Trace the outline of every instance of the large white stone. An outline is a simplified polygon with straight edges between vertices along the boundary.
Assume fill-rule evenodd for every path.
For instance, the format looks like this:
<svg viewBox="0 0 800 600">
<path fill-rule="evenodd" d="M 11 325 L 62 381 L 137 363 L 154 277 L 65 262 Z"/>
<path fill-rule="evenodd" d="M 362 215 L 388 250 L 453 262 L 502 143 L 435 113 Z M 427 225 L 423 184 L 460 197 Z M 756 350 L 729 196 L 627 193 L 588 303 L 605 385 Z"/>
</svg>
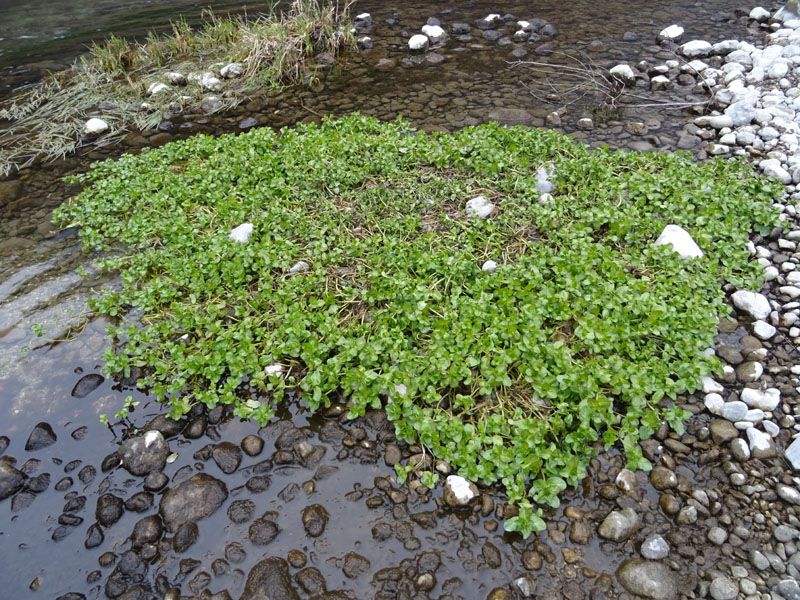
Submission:
<svg viewBox="0 0 800 600">
<path fill-rule="evenodd" d="M 775 388 L 769 388 L 766 390 L 760 390 L 749 388 L 744 388 L 741 393 L 740 397 L 742 401 L 752 408 L 760 409 L 764 411 L 772 411 L 779 405 L 781 398 L 780 391 Z"/>
<path fill-rule="evenodd" d="M 474 485 L 471 485 L 469 481 L 462 477 L 457 475 L 449 475 L 446 480 L 445 485 L 445 493 L 455 501 L 454 504 L 463 506 L 468 504 L 476 495 L 474 491 Z"/>
<path fill-rule="evenodd" d="M 704 40 L 692 40 L 682 45 L 678 48 L 678 52 L 689 58 L 705 58 L 712 54 L 712 44 Z"/>
<path fill-rule="evenodd" d="M 229 238 L 234 241 L 240 243 L 246 243 L 250 238 L 252 234 L 255 226 L 251 223 L 243 223 L 232 230 L 229 234 Z"/>
<path fill-rule="evenodd" d="M 771 311 L 771 307 L 767 298 L 762 294 L 746 290 L 739 290 L 732 295 L 732 300 L 735 307 L 739 310 L 747 314 L 755 320 L 765 320 L 769 315 Z"/>
<path fill-rule="evenodd" d="M 743 420 L 747 414 L 748 408 L 747 404 L 741 401 L 731 401 L 724 404 L 721 411 L 721 416 L 729 421 L 734 422 Z"/>
<path fill-rule="evenodd" d="M 749 14 L 749 18 L 759 22 L 764 22 L 770 19 L 771 13 L 764 8 L 759 6 L 752 9 Z"/>
<path fill-rule="evenodd" d="M 673 41 L 677 41 L 682 36 L 684 32 L 684 28 L 676 24 L 674 24 L 662 30 L 659 34 L 659 38 L 664 40 Z"/>
<path fill-rule="evenodd" d="M 705 406 L 709 412 L 715 415 L 721 415 L 725 405 L 725 401 L 721 395 L 717 393 L 710 393 L 705 396 L 704 401 Z"/>
<path fill-rule="evenodd" d="M 718 382 L 714 378 L 707 376 L 701 376 L 701 382 L 702 388 L 704 393 L 708 394 L 713 393 L 722 394 L 724 391 L 724 386 Z"/>
<path fill-rule="evenodd" d="M 785 185 L 792 183 L 792 177 L 781 165 L 780 160 L 776 159 L 768 159 L 760 162 L 759 165 L 765 175 L 780 180 Z"/>
<path fill-rule="evenodd" d="M 465 210 L 467 215 L 482 218 L 486 218 L 490 216 L 495 209 L 495 205 L 490 202 L 485 196 L 481 195 L 467 201 Z"/>
<path fill-rule="evenodd" d="M 428 47 L 429 43 L 429 39 L 426 35 L 420 34 L 416 34 L 410 38 L 408 44 L 410 50 L 415 51 L 419 51 L 424 50 Z"/>
<path fill-rule="evenodd" d="M 635 82 L 635 74 L 632 68 L 627 64 L 618 64 L 609 70 L 610 75 L 626 84 L 631 84 Z"/>
<path fill-rule="evenodd" d="M 199 83 L 202 88 L 209 91 L 221 91 L 223 87 L 222 81 L 215 76 L 213 72 L 204 72 L 200 77 Z"/>
<path fill-rule="evenodd" d="M 228 79 L 241 77 L 244 73 L 243 66 L 239 63 L 230 63 L 224 66 L 220 70 L 220 75 L 224 78 Z"/>
<path fill-rule="evenodd" d="M 733 126 L 738 127 L 747 125 L 751 123 L 755 117 L 755 98 L 752 96 L 748 96 L 732 104 L 725 109 L 724 114 L 730 117 Z"/>
<path fill-rule="evenodd" d="M 432 43 L 439 43 L 445 41 L 447 38 L 447 34 L 444 29 L 437 25 L 426 25 L 421 28 L 422 34 L 426 35 Z"/>
<path fill-rule="evenodd" d="M 162 92 L 169 91 L 170 89 L 168 85 L 162 82 L 154 82 L 148 87 L 147 94 L 150 96 L 154 96 Z"/>
<path fill-rule="evenodd" d="M 794 470 L 800 470 L 800 437 L 798 437 L 786 448 L 785 452 L 785 456 L 787 460 L 791 465 Z"/>
<path fill-rule="evenodd" d="M 177 85 L 185 85 L 187 82 L 187 78 L 183 73 L 177 72 L 169 72 L 165 75 L 170 84 Z"/>
<path fill-rule="evenodd" d="M 767 434 L 753 427 L 749 427 L 746 431 L 750 447 L 751 453 L 766 452 L 770 450 L 773 446 L 772 438 Z"/>
<path fill-rule="evenodd" d="M 107 122 L 101 119 L 97 118 L 91 118 L 85 123 L 84 128 L 84 133 L 90 135 L 97 135 L 102 133 L 108 130 L 109 126 Z"/>
<path fill-rule="evenodd" d="M 763 340 L 767 340 L 771 338 L 776 334 L 777 330 L 775 327 L 763 320 L 757 320 L 753 325 L 753 331 L 756 337 Z"/>
<path fill-rule="evenodd" d="M 655 242 L 656 245 L 671 245 L 674 252 L 677 252 L 682 258 L 698 258 L 703 256 L 703 252 L 691 237 L 687 231 L 677 225 L 671 224 L 665 227 Z"/>
</svg>

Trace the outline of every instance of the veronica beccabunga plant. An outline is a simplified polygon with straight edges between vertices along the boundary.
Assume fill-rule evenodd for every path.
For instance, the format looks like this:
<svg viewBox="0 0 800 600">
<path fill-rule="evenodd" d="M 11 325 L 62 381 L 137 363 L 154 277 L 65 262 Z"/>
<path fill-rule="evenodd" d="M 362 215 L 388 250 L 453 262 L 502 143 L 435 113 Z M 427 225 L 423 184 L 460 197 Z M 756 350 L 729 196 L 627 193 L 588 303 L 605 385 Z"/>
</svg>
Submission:
<svg viewBox="0 0 800 600">
<path fill-rule="evenodd" d="M 116 251 L 102 266 L 121 274 L 122 286 L 93 300 L 95 310 L 118 320 L 105 359 L 108 372 L 127 375 L 135 365 L 147 374 L 140 382 L 179 417 L 196 403 L 233 405 L 236 416 L 267 422 L 287 389 L 301 394 L 312 409 L 328 405 L 336 393 L 346 397 L 351 417 L 384 407 L 400 438 L 422 444 L 469 479 L 501 484 L 521 512 L 505 526 L 527 534 L 543 526 L 536 504 L 557 504 L 560 491 L 579 482 L 598 446 L 622 445 L 631 468 L 649 468 L 638 443 L 666 420 L 678 431 L 686 414 L 672 401 L 717 367 L 706 354 L 725 309 L 721 281 L 758 288 L 760 272 L 744 248 L 751 230 L 770 229 L 777 220 L 770 202 L 780 189 L 740 162 L 716 160 L 698 165 L 686 154 L 640 154 L 590 149 L 552 131 L 484 125 L 449 134 L 425 134 L 400 121 L 389 124 L 358 116 L 275 132 L 265 127 L 239 136 L 198 137 L 98 165 L 75 180 L 87 186 L 77 198 L 61 207 L 55 219 L 63 225 L 79 224 L 87 248 Z M 700 259 L 684 259 L 653 241 L 670 222 L 687 229 L 706 254 Z M 482 194 L 498 207 L 488 220 L 465 214 L 465 201 Z M 554 188 L 548 198 L 536 192 L 536 171 L 550 167 Z M 255 228 L 246 244 L 230 240 L 229 231 L 247 221 Z M 480 269 L 487 259 L 498 263 L 494 273 Z M 290 273 L 299 260 L 310 268 Z"/>
</svg>

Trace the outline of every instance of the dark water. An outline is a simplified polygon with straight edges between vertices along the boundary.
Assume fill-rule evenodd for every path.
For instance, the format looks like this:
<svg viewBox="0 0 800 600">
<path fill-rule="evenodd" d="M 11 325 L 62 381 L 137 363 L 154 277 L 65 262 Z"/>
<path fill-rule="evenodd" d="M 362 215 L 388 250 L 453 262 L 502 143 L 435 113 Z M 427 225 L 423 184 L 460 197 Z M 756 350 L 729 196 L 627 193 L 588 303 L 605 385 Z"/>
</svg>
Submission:
<svg viewBox="0 0 800 600">
<path fill-rule="evenodd" d="M 50 167 L 30 169 L 22 174 L 26 191 L 21 201 L 0 209 L 0 227 L 5 241 L 19 240 L 0 250 L 0 433 L 12 441 L 4 456 L 17 458 L 17 468 L 31 458 L 41 461 L 30 474 L 51 473 L 51 486 L 24 509 L 0 502 L 0 598 L 55 597 L 68 591 L 80 591 L 90 598 L 103 598 L 102 586 L 111 569 L 104 569 L 100 580 L 92 581 L 101 553 L 125 551 L 127 536 L 140 516 L 129 512 L 110 529 L 102 546 L 87 552 L 82 544 L 99 494 L 108 491 L 126 498 L 143 484 L 120 469 L 101 475 L 100 461 L 115 448 L 116 439 L 96 416 L 116 411 L 128 394 L 141 403 L 131 418 L 139 428 L 160 411 L 140 392 L 108 379 L 82 399 L 70 393 L 84 375 L 102 372 L 104 322 L 84 322 L 85 299 L 93 289 L 113 282 L 79 278 L 74 269 L 91 263 L 80 251 L 74 236 L 50 237 L 44 234 L 53 207 L 75 192 L 57 178 L 65 172 L 86 170 L 90 161 L 117 151 L 105 149 Z M 413 34 L 430 16 L 439 16 L 445 24 L 471 21 L 492 12 L 547 19 L 559 28 L 555 41 L 559 50 L 584 49 L 595 39 L 606 47 L 591 56 L 600 63 L 670 55 L 652 44 L 657 31 L 676 22 L 687 28 L 687 39 L 747 38 L 754 35 L 727 0 L 646 2 L 495 2 L 480 1 L 386 4 L 374 0 L 359 2 L 353 10 L 373 13 L 375 50 L 351 63 L 352 70 L 332 78 L 323 94 L 300 92 L 253 109 L 265 125 L 282 125 L 324 114 L 343 114 L 356 110 L 387 119 L 403 114 L 419 127 L 446 129 L 486 121 L 493 108 L 523 108 L 535 115 L 537 125 L 554 106 L 543 105 L 518 84 L 523 76 L 509 68 L 508 51 L 477 39 L 460 52 L 448 52 L 441 65 L 376 72 L 378 59 L 407 57 L 403 30 Z M 387 498 L 377 509 L 365 508 L 366 497 L 382 494 L 374 480 L 394 474 L 382 461 L 362 463 L 352 452 L 336 460 L 340 446 L 328 445 L 323 463 L 338 467 L 332 476 L 316 481 L 316 490 L 286 504 L 276 494 L 286 486 L 312 481 L 316 470 L 299 467 L 273 471 L 271 488 L 254 499 L 258 515 L 275 510 L 282 533 L 268 548 L 253 547 L 247 540 L 247 525 L 233 525 L 223 513 L 231 501 L 251 496 L 241 489 L 251 467 L 273 451 L 269 437 L 263 457 L 245 460 L 237 473 L 223 478 L 233 494 L 214 517 L 200 523 L 200 541 L 185 555 L 203 563 L 187 580 L 222 556 L 227 543 L 242 542 L 249 557 L 210 585 L 214 592 L 226 587 L 234 598 L 240 596 L 247 571 L 261 556 L 286 556 L 290 549 L 301 549 L 324 575 L 330 589 L 349 589 L 358 598 L 372 597 L 371 575 L 379 569 L 398 565 L 425 550 L 440 551 L 445 562 L 431 597 L 440 596 L 446 580 L 457 576 L 464 581 L 456 596 L 483 599 L 490 590 L 526 573 L 521 564 L 521 552 L 536 547 L 514 536 L 503 536 L 494 517 L 443 516 L 430 531 L 416 525 L 410 534 L 375 543 L 370 530 L 380 520 L 395 530 L 406 528 L 408 517 Z M 204 7 L 241 12 L 244 6 L 223 2 L 94 2 L 16 3 L 0 0 L 0 64 L 24 71 L 24 64 L 44 60 L 71 61 L 90 42 L 110 33 L 140 37 L 146 29 L 162 30 L 179 14 L 194 22 Z M 576 549 L 583 558 L 577 566 L 564 561 L 558 540 L 570 524 L 560 509 L 551 515 L 552 533 L 538 536 L 540 554 L 553 556 L 533 578 L 538 580 L 537 595 L 567 587 L 587 595 L 600 573 L 610 575 L 632 548 L 593 541 Z M 165 469 L 170 479 L 189 469 L 223 477 L 215 465 L 194 460 L 193 454 L 213 439 L 170 441 L 179 458 Z M 83 523 L 58 542 L 51 540 L 68 493 L 86 495 Z M 630 114 L 652 125 L 668 147 L 685 120 L 681 113 L 648 109 Z M 315 502 L 326 505 L 332 517 L 325 537 L 306 539 L 298 518 L 302 507 Z M 32 454 L 23 450 L 29 432 L 40 420 L 50 423 L 59 438 L 56 444 Z M 608 512 L 590 484 L 566 496 L 565 504 L 589 514 Z M 352 551 L 370 558 L 371 573 L 355 581 L 342 575 L 343 555 Z M 637 140 L 625 135 L 621 122 L 583 136 L 590 142 L 629 145 Z M 216 427 L 220 438 L 236 443 L 258 427 L 226 419 Z M 315 444 L 322 417 L 310 417 L 299 404 L 284 414 L 299 427 L 307 427 Z M 497 546 L 503 558 L 500 568 L 488 568 L 479 555 L 487 541 Z M 235 130 L 243 112 L 214 119 L 208 127 L 218 132 Z M 150 568 L 174 578 L 179 562 L 168 555 Z M 407 512 L 435 510 L 434 499 L 410 501 Z M 619 460 L 611 457 L 592 470 L 601 481 Z M 692 465 L 679 470 L 685 478 L 702 481 L 708 474 Z M 77 475 L 86 464 L 97 468 L 97 478 L 82 484 Z M 72 341 L 41 345 L 52 338 L 61 339 L 68 325 L 78 328 Z M 67 475 L 75 480 L 69 490 L 55 492 L 54 484 Z M 665 528 L 662 521 L 648 519 L 641 535 Z M 658 513 L 654 495 L 645 498 L 644 513 Z M 640 42 L 621 43 L 625 30 L 640 33 Z M 44 323 L 45 335 L 38 337 L 31 327 Z M 258 3 L 247 7 L 248 14 L 268 8 Z M 408 549 L 409 536 L 419 540 L 419 549 Z M 386 18 L 397 18 L 398 26 L 386 25 Z M 369 431 L 368 439 L 376 442 L 378 433 Z M 28 589 L 36 580 L 39 592 Z"/>
</svg>

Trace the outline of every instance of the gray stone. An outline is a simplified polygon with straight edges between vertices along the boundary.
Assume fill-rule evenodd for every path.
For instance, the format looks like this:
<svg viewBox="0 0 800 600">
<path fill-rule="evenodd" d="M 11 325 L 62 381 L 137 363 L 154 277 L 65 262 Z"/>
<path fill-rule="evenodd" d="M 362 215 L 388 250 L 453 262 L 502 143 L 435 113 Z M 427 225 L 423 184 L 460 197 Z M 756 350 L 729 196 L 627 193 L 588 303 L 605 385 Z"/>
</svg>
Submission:
<svg viewBox="0 0 800 600">
<path fill-rule="evenodd" d="M 708 538 L 713 544 L 717 545 L 721 545 L 727 541 L 728 534 L 725 530 L 720 527 L 712 527 L 708 533 Z"/>
<path fill-rule="evenodd" d="M 617 571 L 617 577 L 625 589 L 631 594 L 652 600 L 677 600 L 679 591 L 677 581 L 671 570 L 664 563 L 647 561 L 639 559 L 632 559 L 624 562 Z"/>
<path fill-rule="evenodd" d="M 780 542 L 788 542 L 797 538 L 800 537 L 800 532 L 796 529 L 785 524 L 781 524 L 777 526 L 773 532 L 774 538 Z"/>
<path fill-rule="evenodd" d="M 253 567 L 248 575 L 244 591 L 239 600 L 300 600 L 300 596 L 294 587 L 288 569 L 288 564 L 284 559 L 277 557 L 271 557 L 263 560 Z"/>
<path fill-rule="evenodd" d="M 624 541 L 630 537 L 633 533 L 639 529 L 640 524 L 639 517 L 633 509 L 629 508 L 625 508 L 619 511 L 612 511 L 604 520 L 598 529 L 598 535 L 603 538 L 618 542 Z"/>
<path fill-rule="evenodd" d="M 650 481 L 654 488 L 660 491 L 671 489 L 677 486 L 678 482 L 677 477 L 674 472 L 661 465 L 657 465 L 652 471 L 650 477 Z"/>
<path fill-rule="evenodd" d="M 779 594 L 786 600 L 800 600 L 800 584 L 794 579 L 788 578 L 783 580 L 782 580 L 777 584 L 776 588 Z"/>
<path fill-rule="evenodd" d="M 55 443 L 57 439 L 57 437 L 52 428 L 47 422 L 42 422 L 37 424 L 31 432 L 25 446 L 25 451 L 35 451 L 49 446 Z"/>
<path fill-rule="evenodd" d="M 204 473 L 198 473 L 187 480 L 167 490 L 162 497 L 159 506 L 159 510 L 168 532 L 175 532 L 183 523 L 192 523 L 209 516 L 215 512 L 227 498 L 228 492 L 225 484 L 211 476 Z"/>
<path fill-rule="evenodd" d="M 667 542 L 661 535 L 654 534 L 645 539 L 645 540 L 642 544 L 640 551 L 643 557 L 649 560 L 659 560 L 665 558 L 669 555 L 670 548 Z"/>
<path fill-rule="evenodd" d="M 122 456 L 122 464 L 132 475 L 144 476 L 154 471 L 160 471 L 164 468 L 169 451 L 168 445 L 161 431 L 151 430 L 141 436 L 127 439 L 121 444 L 119 452 Z"/>
<path fill-rule="evenodd" d="M 709 588 L 709 593 L 714 600 L 732 600 L 737 597 L 739 590 L 735 582 L 724 576 L 719 576 L 713 580 Z"/>
<path fill-rule="evenodd" d="M 10 497 L 22 488 L 27 476 L 12 466 L 5 462 L 0 462 L 0 500 Z"/>
<path fill-rule="evenodd" d="M 794 487 L 780 483 L 776 486 L 775 490 L 779 498 L 794 505 L 800 505 L 800 492 Z"/>
<path fill-rule="evenodd" d="M 329 519 L 329 513 L 324 507 L 318 504 L 314 504 L 307 507 L 303 510 L 301 519 L 305 530 L 308 536 L 313 537 L 317 537 L 322 534 Z"/>
</svg>

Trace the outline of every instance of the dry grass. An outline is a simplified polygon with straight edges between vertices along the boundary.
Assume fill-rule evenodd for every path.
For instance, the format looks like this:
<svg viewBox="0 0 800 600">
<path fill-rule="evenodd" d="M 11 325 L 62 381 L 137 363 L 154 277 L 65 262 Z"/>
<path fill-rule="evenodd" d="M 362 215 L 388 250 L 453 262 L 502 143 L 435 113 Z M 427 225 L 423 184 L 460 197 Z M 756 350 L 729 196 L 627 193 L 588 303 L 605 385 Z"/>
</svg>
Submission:
<svg viewBox="0 0 800 600">
<path fill-rule="evenodd" d="M 327 52 L 335 55 L 354 43 L 347 24 L 350 2 L 321 5 L 321 0 L 295 0 L 288 11 L 251 20 L 244 18 L 219 18 L 209 12 L 202 26 L 194 31 L 184 20 L 173 23 L 172 33 L 161 36 L 150 34 L 143 43 L 132 43 L 113 35 L 103 43 L 93 45 L 88 56 L 81 58 L 67 71 L 53 75 L 41 82 L 19 89 L 0 113 L 0 176 L 28 166 L 38 159 L 53 160 L 71 153 L 83 143 L 82 128 L 88 116 L 99 116 L 111 126 L 101 143 L 117 142 L 131 128 L 146 129 L 155 127 L 166 113 L 177 113 L 198 108 L 204 96 L 213 94 L 221 101 L 214 111 L 224 110 L 241 102 L 243 91 L 315 79 L 314 67 L 309 65 L 310 57 Z M 214 94 L 191 81 L 185 86 L 174 86 L 154 96 L 147 97 L 148 87 L 155 82 L 167 83 L 166 72 L 193 73 L 218 72 L 220 65 L 239 62 L 244 70 L 243 77 L 225 81 L 225 94 Z"/>
</svg>

